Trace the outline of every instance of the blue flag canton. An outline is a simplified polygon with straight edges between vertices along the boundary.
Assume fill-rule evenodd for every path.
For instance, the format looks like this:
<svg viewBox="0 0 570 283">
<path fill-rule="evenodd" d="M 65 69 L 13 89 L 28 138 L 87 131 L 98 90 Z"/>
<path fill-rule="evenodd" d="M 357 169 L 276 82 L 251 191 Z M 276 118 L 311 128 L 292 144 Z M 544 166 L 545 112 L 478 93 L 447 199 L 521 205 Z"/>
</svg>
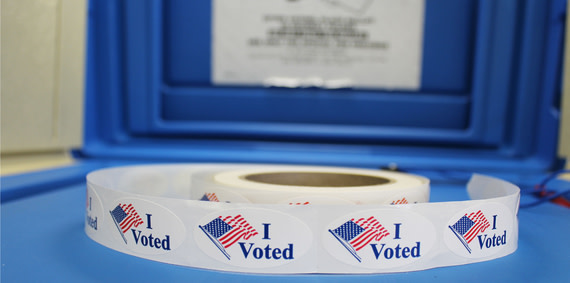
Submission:
<svg viewBox="0 0 570 283">
<path fill-rule="evenodd" d="M 348 242 L 363 232 L 365 229 L 360 226 L 354 222 L 352 221 L 348 221 L 337 228 L 333 230 L 334 233 L 343 239 Z"/>
<path fill-rule="evenodd" d="M 233 227 L 221 219 L 220 218 L 216 218 L 207 224 L 203 226 L 203 228 L 216 238 L 219 238 L 233 228 Z"/>
<path fill-rule="evenodd" d="M 466 216 L 464 216 L 461 218 L 452 226 L 454 230 L 458 232 L 459 234 L 463 235 L 476 223 Z"/>
<path fill-rule="evenodd" d="M 127 217 L 127 213 L 119 206 L 118 206 L 110 213 L 112 214 L 114 219 L 119 223 L 120 223 Z"/>
</svg>

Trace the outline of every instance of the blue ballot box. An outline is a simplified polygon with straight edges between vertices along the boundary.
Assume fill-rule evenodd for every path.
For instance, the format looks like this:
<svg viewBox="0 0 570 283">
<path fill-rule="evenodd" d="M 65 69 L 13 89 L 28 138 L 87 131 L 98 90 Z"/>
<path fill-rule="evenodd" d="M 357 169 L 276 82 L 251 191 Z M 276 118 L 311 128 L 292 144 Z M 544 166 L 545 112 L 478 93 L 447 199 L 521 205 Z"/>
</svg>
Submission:
<svg viewBox="0 0 570 283">
<path fill-rule="evenodd" d="M 343 274 L 265 275 L 214 271 L 160 263 L 131 256 L 104 247 L 85 236 L 85 176 L 89 171 L 112 166 L 157 163 L 195 163 L 206 162 L 328 165 L 374 169 L 386 168 L 419 174 L 431 178 L 431 202 L 468 199 L 464 187 L 472 173 L 482 173 L 510 181 L 522 188 L 521 205 L 531 204 L 540 199 L 528 192 L 551 172 L 564 168 L 564 159 L 557 156 L 566 11 L 566 0 L 506 0 L 502 1 L 472 0 L 377 1 L 258 1 L 107 0 L 88 2 L 84 139 L 82 147 L 72 151 L 77 162 L 72 166 L 2 178 L 2 280 L 6 282 L 202 281 L 276 282 L 351 281 L 374 282 L 391 281 L 468 282 L 566 282 L 570 281 L 569 210 L 561 205 L 548 201 L 519 209 L 519 241 L 516 253 L 492 261 L 403 273 L 357 275 Z M 568 182 L 554 180 L 548 188 L 554 191 L 568 190 Z"/>
</svg>

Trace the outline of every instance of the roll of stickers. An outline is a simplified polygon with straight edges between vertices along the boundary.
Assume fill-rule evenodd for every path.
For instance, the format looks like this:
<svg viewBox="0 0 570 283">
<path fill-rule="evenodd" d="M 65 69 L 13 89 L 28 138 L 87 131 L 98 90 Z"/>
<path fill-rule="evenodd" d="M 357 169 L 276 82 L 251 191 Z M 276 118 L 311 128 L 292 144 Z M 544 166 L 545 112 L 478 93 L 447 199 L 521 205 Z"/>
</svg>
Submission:
<svg viewBox="0 0 570 283">
<path fill-rule="evenodd" d="M 227 271 L 261 273 L 383 273 L 411 271 L 490 260 L 510 254 L 516 250 L 518 238 L 517 213 L 520 193 L 517 186 L 501 180 L 475 174 L 466 187 L 472 200 L 451 202 L 429 203 L 429 180 L 423 177 L 400 173 L 350 168 L 299 166 L 216 164 L 178 164 L 117 167 L 95 171 L 87 175 L 85 231 L 90 238 L 103 245 L 124 253 L 161 262 L 199 268 Z"/>
</svg>

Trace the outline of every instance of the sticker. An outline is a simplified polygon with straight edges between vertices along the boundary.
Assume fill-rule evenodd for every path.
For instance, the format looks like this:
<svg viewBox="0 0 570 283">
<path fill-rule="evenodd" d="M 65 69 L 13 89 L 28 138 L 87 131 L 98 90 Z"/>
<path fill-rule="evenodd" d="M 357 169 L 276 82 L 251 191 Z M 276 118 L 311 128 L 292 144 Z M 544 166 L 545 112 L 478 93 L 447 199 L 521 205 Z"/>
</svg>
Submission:
<svg viewBox="0 0 570 283">
<path fill-rule="evenodd" d="M 385 204 L 396 205 L 407 204 L 415 204 L 421 202 L 426 202 L 429 200 L 429 196 L 423 195 L 417 192 L 413 191 L 408 191 L 410 192 L 406 192 L 398 193 L 386 199 L 386 201 L 382 203 Z"/>
<path fill-rule="evenodd" d="M 416 90 L 420 87 L 424 14 L 424 0 L 308 0 L 299 1 L 279 0 L 216 0 L 213 4 L 213 33 L 212 80 L 216 84 L 258 85 L 288 87 L 308 87 L 341 88 L 348 87 L 402 89 Z"/>
<path fill-rule="evenodd" d="M 325 196 L 311 195 L 306 196 L 302 196 L 290 198 L 277 202 L 280 203 L 295 205 L 300 205 L 321 204 L 355 204 L 348 200 L 336 197 Z"/>
<path fill-rule="evenodd" d="M 209 215 L 200 220 L 194 232 L 194 236 L 197 244 L 203 252 L 220 262 L 236 266 L 258 268 L 278 266 L 289 263 L 302 257 L 310 247 L 312 243 L 312 232 L 305 224 L 296 218 L 276 211 L 264 209 L 248 209 L 246 210 L 226 210 Z"/>
<path fill-rule="evenodd" d="M 436 241 L 435 229 L 429 220 L 418 214 L 405 209 L 399 210 L 388 210 L 374 210 L 352 214 L 340 218 L 327 226 L 327 232 L 323 234 L 323 243 L 327 251 L 338 260 L 351 265 L 368 268 L 378 269 L 398 267 L 412 263 L 426 256 Z"/>
<path fill-rule="evenodd" d="M 480 205 L 471 207 L 456 214 L 450 219 L 447 226 L 444 230 L 444 240 L 447 246 L 455 253 L 461 256 L 472 258 L 478 258 L 492 255 L 502 250 L 512 239 L 514 231 L 513 216 L 511 212 L 505 205 L 496 203 L 483 203 Z"/>
<path fill-rule="evenodd" d="M 110 219 L 116 229 L 113 232 L 117 241 L 121 241 L 125 245 L 132 251 L 143 254 L 160 254 L 169 252 L 175 249 L 184 241 L 186 232 L 182 221 L 174 214 L 167 209 L 159 205 L 149 201 L 133 198 L 125 198 L 115 202 L 113 207 L 109 207 L 109 213 Z"/>
<path fill-rule="evenodd" d="M 169 188 L 169 180 L 166 175 L 160 172 L 146 168 L 138 168 L 136 169 L 125 173 L 117 183 L 117 189 L 124 191 L 130 191 L 150 196 L 163 196 Z"/>
<path fill-rule="evenodd" d="M 236 193 L 231 192 L 227 189 L 221 189 L 218 188 L 210 190 L 206 189 L 201 190 L 195 189 L 191 194 L 191 199 L 196 199 L 202 201 L 216 202 L 233 203 L 251 203 L 248 199 Z"/>
<path fill-rule="evenodd" d="M 88 233 L 93 233 L 98 231 L 102 226 L 102 222 L 104 218 L 103 215 L 103 208 L 102 203 L 98 195 L 94 189 L 88 184 L 86 189 L 85 212 L 85 231 Z"/>
</svg>

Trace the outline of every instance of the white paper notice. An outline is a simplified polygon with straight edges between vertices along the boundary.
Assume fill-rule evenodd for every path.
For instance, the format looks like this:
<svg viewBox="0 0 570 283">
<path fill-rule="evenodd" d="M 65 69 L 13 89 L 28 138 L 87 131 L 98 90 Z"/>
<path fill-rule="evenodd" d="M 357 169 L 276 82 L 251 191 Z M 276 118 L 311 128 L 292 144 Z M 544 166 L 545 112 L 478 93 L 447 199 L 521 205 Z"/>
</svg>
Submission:
<svg viewBox="0 0 570 283">
<path fill-rule="evenodd" d="M 255 85 L 289 87 L 312 87 L 335 88 L 347 87 L 415 90 L 420 87 L 424 13 L 424 0 L 213 0 L 212 57 L 212 80 L 215 85 Z"/>
</svg>

